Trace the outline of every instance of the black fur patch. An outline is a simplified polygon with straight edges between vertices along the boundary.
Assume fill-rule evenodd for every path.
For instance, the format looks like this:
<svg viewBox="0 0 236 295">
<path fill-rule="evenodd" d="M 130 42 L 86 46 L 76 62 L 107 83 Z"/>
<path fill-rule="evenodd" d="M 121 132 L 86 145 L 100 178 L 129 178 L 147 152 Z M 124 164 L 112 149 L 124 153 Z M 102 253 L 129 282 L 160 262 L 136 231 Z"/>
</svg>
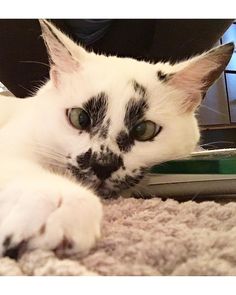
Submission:
<svg viewBox="0 0 236 295">
<path fill-rule="evenodd" d="M 92 151 L 90 148 L 88 151 L 82 154 L 77 156 L 76 159 L 77 162 L 79 167 L 82 169 L 88 169 L 90 166 L 90 161 L 92 153 Z"/>
<path fill-rule="evenodd" d="M 16 245 L 12 245 L 12 236 L 9 236 L 5 238 L 2 245 L 4 250 L 3 253 L 4 258 L 5 256 L 9 257 L 13 259 L 18 259 L 25 250 L 26 248 L 27 242 L 23 240 L 24 241 L 18 242 L 20 243 Z"/>
<path fill-rule="evenodd" d="M 85 103 L 83 105 L 84 110 L 89 114 L 91 120 L 90 135 L 92 136 L 98 133 L 99 132 L 107 112 L 108 103 L 108 99 L 107 95 L 103 92 L 91 98 Z"/>
<path fill-rule="evenodd" d="M 134 127 L 137 122 L 144 118 L 145 113 L 148 109 L 149 108 L 147 102 L 145 98 L 142 98 L 138 100 L 131 98 L 129 102 L 128 102 L 126 106 L 126 110 L 124 122 L 128 130 L 131 130 L 133 126 Z"/>
<path fill-rule="evenodd" d="M 134 91 L 137 92 L 143 99 L 146 95 L 146 91 L 147 91 L 145 87 L 137 82 L 137 81 L 134 80 L 133 83 Z"/>
<path fill-rule="evenodd" d="M 127 153 L 125 152 L 129 152 L 134 144 L 135 141 L 134 140 L 126 131 L 121 131 L 118 135 L 116 139 L 117 144 L 120 150 L 121 151 Z"/>
<path fill-rule="evenodd" d="M 90 177 L 92 177 L 93 174 L 90 168 L 84 170 L 73 165 L 69 164 L 68 163 L 68 168 L 71 173 L 76 179 L 76 180 L 81 182 L 85 185 L 91 185 L 91 181 L 89 181 Z"/>
<path fill-rule="evenodd" d="M 136 185 L 137 185 L 144 176 L 144 175 L 148 168 L 143 167 L 138 168 L 140 169 L 135 169 L 135 173 L 131 175 L 127 174 L 122 178 L 120 177 L 110 178 L 109 177 L 110 175 L 121 167 L 125 167 L 122 158 L 114 153 L 108 149 L 108 155 L 105 155 L 100 152 L 93 153 L 91 158 L 89 162 L 91 166 L 87 169 L 83 170 L 75 166 L 69 165 L 69 168 L 78 181 L 82 182 L 84 185 L 88 185 L 91 189 L 92 187 L 98 195 L 103 198 L 114 198 L 118 197 L 120 192 Z M 92 180 L 92 177 L 94 174 L 99 178 L 100 182 Z M 106 178 L 109 178 L 108 186 L 106 182 Z"/>
<path fill-rule="evenodd" d="M 175 74 L 171 73 L 172 74 L 167 74 L 161 71 L 158 71 L 157 74 L 157 76 L 160 81 L 166 82 Z"/>
<path fill-rule="evenodd" d="M 110 150 L 108 152 L 104 153 L 93 153 L 91 161 L 91 167 L 94 173 L 100 180 L 104 180 L 110 177 L 111 174 L 116 171 L 121 167 L 123 166 L 123 161 L 121 157 L 115 154 Z"/>
<path fill-rule="evenodd" d="M 97 192 L 99 196 L 105 199 L 115 198 L 119 197 L 121 191 L 129 189 L 129 188 L 137 185 L 143 177 L 144 176 L 144 172 L 140 170 L 136 175 L 127 175 L 123 178 L 122 179 L 118 177 L 119 178 L 111 179 L 109 180 L 112 187 L 113 188 L 108 188 L 104 185 L 97 188 Z"/>
<path fill-rule="evenodd" d="M 121 163 L 118 165 L 123 165 L 123 163 L 122 159 L 107 147 L 106 146 L 106 151 L 94 152 L 92 155 L 91 159 L 91 163 L 95 162 L 105 166 L 108 165 L 110 165 L 112 163 L 116 163 L 114 164 Z"/>
<path fill-rule="evenodd" d="M 119 190 L 120 191 L 125 190 L 138 184 L 140 181 L 144 176 L 146 169 L 147 168 L 142 167 L 134 174 L 136 175 L 126 175 L 123 179 L 119 179 L 113 180 L 115 190 Z"/>
<path fill-rule="evenodd" d="M 120 168 L 124 166 L 122 158 L 114 153 L 113 153 L 107 146 L 105 150 L 103 146 L 103 149 L 98 152 L 92 152 L 91 148 L 87 152 L 77 156 L 76 160 L 78 164 L 78 167 L 69 164 L 68 168 L 77 179 L 78 180 L 86 181 L 91 184 L 90 181 L 90 177 L 95 174 L 100 180 L 104 180 L 110 177 L 111 174 Z"/>
<path fill-rule="evenodd" d="M 8 248 L 11 243 L 12 237 L 13 236 L 7 236 L 3 242 L 3 246 L 7 248 Z"/>
<path fill-rule="evenodd" d="M 99 133 L 99 137 L 103 139 L 106 139 L 107 137 L 110 124 L 110 120 L 109 118 L 103 126 L 102 124 L 102 126 Z"/>
<path fill-rule="evenodd" d="M 3 254 L 4 257 L 9 257 L 9 258 L 17 260 L 19 256 L 21 246 L 20 244 L 12 248 L 7 249 Z"/>
</svg>

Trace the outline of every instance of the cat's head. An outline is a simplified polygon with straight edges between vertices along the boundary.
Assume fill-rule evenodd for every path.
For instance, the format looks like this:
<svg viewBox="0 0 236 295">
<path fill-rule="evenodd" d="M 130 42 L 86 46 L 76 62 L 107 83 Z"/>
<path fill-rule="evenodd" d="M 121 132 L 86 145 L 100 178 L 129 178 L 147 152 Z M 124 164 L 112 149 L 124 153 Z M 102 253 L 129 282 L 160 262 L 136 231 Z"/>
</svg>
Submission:
<svg viewBox="0 0 236 295">
<path fill-rule="evenodd" d="M 223 71 L 230 59 L 234 47 L 232 43 L 215 48 L 201 55 L 177 64 L 161 63 L 154 64 L 129 58 L 120 58 L 113 56 L 98 55 L 92 52 L 88 52 L 69 38 L 47 21 L 41 21 L 43 36 L 50 58 L 50 80 L 37 94 L 45 97 L 43 119 L 47 124 L 42 140 L 66 157 L 66 164 L 78 180 L 90 185 L 96 190 L 99 195 L 107 197 L 116 194 L 137 184 L 142 178 L 146 169 L 154 164 L 185 156 L 193 151 L 199 139 L 199 130 L 194 114 L 200 103 L 203 95 Z"/>
</svg>

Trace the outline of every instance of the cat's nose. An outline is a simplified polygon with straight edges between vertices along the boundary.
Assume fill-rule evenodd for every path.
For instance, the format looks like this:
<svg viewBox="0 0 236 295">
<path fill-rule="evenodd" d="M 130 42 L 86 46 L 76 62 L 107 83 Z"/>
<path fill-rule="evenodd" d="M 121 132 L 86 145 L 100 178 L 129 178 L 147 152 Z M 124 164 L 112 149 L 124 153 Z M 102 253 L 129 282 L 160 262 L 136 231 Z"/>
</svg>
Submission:
<svg viewBox="0 0 236 295">
<path fill-rule="evenodd" d="M 99 154 L 95 152 L 92 156 L 91 159 L 90 163 L 91 167 L 94 172 L 94 173 L 100 180 L 104 180 L 110 177 L 112 173 L 116 171 L 122 166 L 123 166 L 123 162 L 122 157 L 114 153 L 108 148 L 107 148 L 105 153 L 101 153 Z"/>
<path fill-rule="evenodd" d="M 92 170 L 93 168 L 94 173 L 100 180 L 104 180 L 110 177 L 113 172 L 117 171 L 120 167 L 121 166 L 120 163 L 116 162 L 115 162 L 108 164 L 102 164 L 94 162 L 94 163 L 91 164 Z"/>
</svg>

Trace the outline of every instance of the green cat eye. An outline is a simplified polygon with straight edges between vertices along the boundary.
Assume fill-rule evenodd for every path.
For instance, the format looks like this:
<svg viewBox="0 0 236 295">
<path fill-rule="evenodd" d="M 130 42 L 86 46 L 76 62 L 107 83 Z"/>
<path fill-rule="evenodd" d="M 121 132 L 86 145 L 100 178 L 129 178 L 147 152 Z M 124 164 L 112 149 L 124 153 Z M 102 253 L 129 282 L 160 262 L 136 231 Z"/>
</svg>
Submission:
<svg viewBox="0 0 236 295">
<path fill-rule="evenodd" d="M 152 139 L 161 131 L 161 127 L 155 124 L 154 122 L 150 121 L 143 121 L 135 126 L 132 130 L 131 133 L 134 139 L 140 141 L 147 141 Z"/>
<path fill-rule="evenodd" d="M 78 129 L 84 130 L 89 128 L 91 123 L 91 121 L 89 115 L 88 116 L 87 112 L 80 108 L 73 108 L 69 110 L 68 109 L 67 115 L 70 122 L 72 126 Z"/>
</svg>

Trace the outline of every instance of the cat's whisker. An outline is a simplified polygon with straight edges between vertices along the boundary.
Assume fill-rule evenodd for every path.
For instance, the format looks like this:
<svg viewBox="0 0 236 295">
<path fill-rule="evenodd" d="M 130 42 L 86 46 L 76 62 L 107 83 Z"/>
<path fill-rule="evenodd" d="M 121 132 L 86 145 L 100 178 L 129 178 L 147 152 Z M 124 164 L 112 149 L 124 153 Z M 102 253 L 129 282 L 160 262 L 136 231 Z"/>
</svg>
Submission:
<svg viewBox="0 0 236 295">
<path fill-rule="evenodd" d="M 51 146 L 45 145 L 39 144 L 41 143 L 33 142 L 32 140 L 32 143 L 28 142 L 29 145 L 32 145 L 33 148 L 36 148 L 40 151 L 45 152 L 50 152 L 54 155 L 56 155 L 60 156 L 64 158 L 66 158 L 66 155 L 62 153 L 55 150 L 56 149 Z"/>
<path fill-rule="evenodd" d="M 41 143 L 35 140 L 31 140 L 33 141 L 27 141 L 27 143 L 33 145 L 49 149 L 55 150 L 55 148 L 50 145 L 44 144 Z"/>
<path fill-rule="evenodd" d="M 218 143 L 235 143 L 231 141 L 213 141 L 215 142 L 211 142 L 199 145 L 202 146 L 200 147 L 205 146 Z"/>
<path fill-rule="evenodd" d="M 48 79 L 46 78 L 45 78 L 41 80 L 33 80 L 31 81 L 37 83 L 37 85 L 33 85 L 32 88 L 34 92 L 34 95 L 38 94 L 37 93 L 42 87 L 43 86 L 45 85 Z"/>
<path fill-rule="evenodd" d="M 67 165 L 66 157 L 64 156 L 55 154 L 49 151 L 42 150 L 35 148 L 32 149 L 32 150 L 35 155 L 36 155 L 40 158 L 40 162 L 42 162 L 59 166 L 65 168 Z"/>
<path fill-rule="evenodd" d="M 17 62 L 24 63 L 31 63 L 43 65 L 49 68 L 50 68 L 50 65 L 43 62 L 36 61 L 32 61 L 29 60 L 25 61 L 19 61 Z"/>
<path fill-rule="evenodd" d="M 198 193 L 195 193 L 191 199 L 191 201 L 196 201 L 197 197 L 199 197 L 200 193 L 201 192 L 196 192 Z"/>
<path fill-rule="evenodd" d="M 144 193 L 140 192 L 144 189 L 144 187 L 138 184 L 136 186 L 131 189 L 131 193 L 135 192 L 133 193 L 137 194 L 142 197 L 142 194 Z"/>
<path fill-rule="evenodd" d="M 39 152 L 41 151 L 36 151 L 35 149 L 35 155 L 36 153 L 39 157 L 40 155 L 42 159 L 46 159 L 55 161 L 63 164 L 67 164 L 67 162 L 65 158 L 55 156 L 55 155 L 49 153 L 49 154 Z"/>
<path fill-rule="evenodd" d="M 63 168 L 67 168 L 67 165 L 65 163 L 55 162 L 57 161 L 52 161 L 44 159 L 43 158 L 40 162 L 43 164 L 56 166 L 57 167 Z"/>
<path fill-rule="evenodd" d="M 62 160 L 59 158 L 54 157 L 50 155 L 47 155 L 35 152 L 36 156 L 37 154 L 40 159 L 40 161 L 48 161 L 52 160 L 50 161 L 55 161 L 57 163 L 61 163 L 59 164 L 65 165 L 67 164 L 66 161 Z"/>
<path fill-rule="evenodd" d="M 143 184 L 139 183 L 137 184 L 135 186 L 131 187 L 128 189 L 131 193 L 132 195 L 132 193 L 136 194 L 141 197 L 143 197 L 143 195 L 142 191 L 144 191 L 144 188 L 146 192 L 146 188 Z M 129 182 L 124 180 L 124 182 L 129 188 Z"/>
<path fill-rule="evenodd" d="M 67 157 L 65 155 L 59 154 L 51 150 L 44 149 L 36 147 L 33 146 L 31 149 L 32 152 L 40 154 L 44 156 L 48 156 L 61 160 L 65 160 Z"/>
<path fill-rule="evenodd" d="M 217 146 L 213 144 L 233 144 L 236 142 L 228 141 L 213 141 L 215 142 L 204 143 L 206 144 L 202 144 L 199 146 L 204 148 L 205 147 L 210 147 L 217 148 Z"/>
<path fill-rule="evenodd" d="M 45 165 L 49 167 L 52 167 L 64 170 L 66 170 L 68 167 L 66 164 L 60 163 L 57 162 L 44 159 L 45 160 L 41 160 L 40 163 L 43 163 L 41 164 Z"/>
<path fill-rule="evenodd" d="M 170 158 L 166 161 L 156 164 L 154 165 L 159 166 L 163 166 L 168 165 L 168 162 L 171 161 L 180 160 L 188 158 L 190 155 L 188 154 L 185 154 L 181 155 L 177 157 Z M 152 175 L 154 173 L 148 172 L 146 173 L 147 177 L 148 175 Z M 151 166 L 150 169 L 152 168 Z"/>
<path fill-rule="evenodd" d="M 131 193 L 133 192 L 138 195 L 138 196 L 143 198 L 144 197 L 147 195 L 149 196 L 147 197 L 156 197 L 156 195 L 154 195 L 154 194 L 150 192 L 150 189 L 147 184 L 146 186 L 144 183 L 140 183 L 138 184 L 134 187 L 131 189 Z"/>
<path fill-rule="evenodd" d="M 57 159 L 62 159 L 60 160 L 66 159 L 66 156 L 54 153 L 55 152 L 45 150 L 38 148 L 32 148 L 32 151 L 38 153 L 42 155 L 47 156 L 47 155 L 53 157 Z"/>
<path fill-rule="evenodd" d="M 222 112 L 220 112 L 206 105 L 202 104 L 201 103 L 200 108 L 205 108 L 215 113 L 223 116 L 224 117 L 228 117 L 228 114 L 226 114 Z"/>
<path fill-rule="evenodd" d="M 34 96 L 35 94 L 35 92 L 27 88 L 20 84 L 18 84 L 18 86 L 25 90 L 26 90 L 29 95 L 30 96 Z"/>
<path fill-rule="evenodd" d="M 68 157 L 68 154 L 67 154 L 60 152 L 51 146 L 50 146 L 40 143 L 33 141 L 32 142 L 33 145 L 38 147 L 46 150 L 49 150 L 56 154 L 61 155 L 66 158 Z M 80 146 L 81 152 L 78 150 L 78 154 L 84 152 L 84 147 L 85 149 L 86 145 L 81 146 L 83 145 Z"/>
<path fill-rule="evenodd" d="M 167 162 L 171 161 L 184 159 L 189 157 L 191 155 L 188 153 L 180 155 L 179 156 L 169 157 L 168 160 L 162 162 L 156 165 L 161 165 L 166 163 Z"/>
</svg>

